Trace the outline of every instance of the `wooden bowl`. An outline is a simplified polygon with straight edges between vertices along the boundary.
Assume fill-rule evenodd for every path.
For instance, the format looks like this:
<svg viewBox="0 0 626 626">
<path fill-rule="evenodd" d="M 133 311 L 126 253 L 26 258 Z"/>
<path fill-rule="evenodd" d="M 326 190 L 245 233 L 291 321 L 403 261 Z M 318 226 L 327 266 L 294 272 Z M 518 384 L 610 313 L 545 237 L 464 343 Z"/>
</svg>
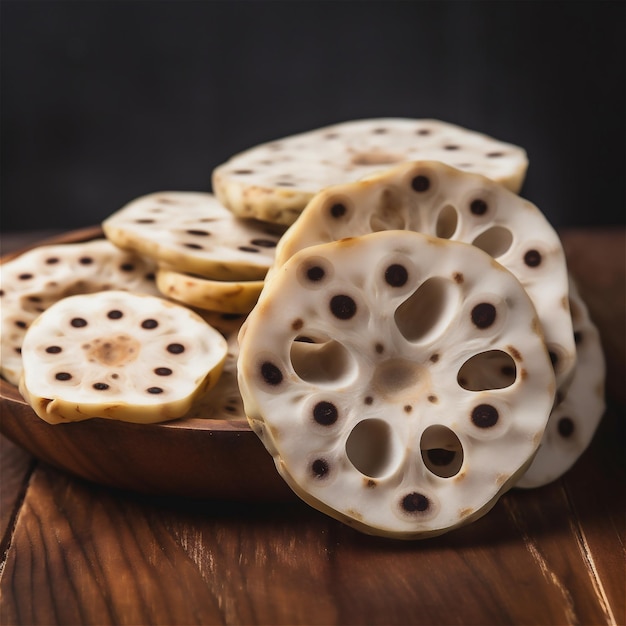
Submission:
<svg viewBox="0 0 626 626">
<path fill-rule="evenodd" d="M 145 425 L 98 418 L 72 423 L 52 425 L 40 419 L 23 399 L 16 387 L 0 378 L 0 432 L 40 460 L 82 478 L 112 487 L 159 495 L 238 500 L 286 500 L 294 497 L 275 469 L 273 460 L 244 419 L 234 420 L 227 415 L 222 419 L 180 419 L 160 424 Z M 35 245 L 81 242 L 102 236 L 101 228 L 96 227 L 70 232 L 41 242 Z M 22 253 L 24 249 L 1 257 L 2 263 Z"/>
</svg>

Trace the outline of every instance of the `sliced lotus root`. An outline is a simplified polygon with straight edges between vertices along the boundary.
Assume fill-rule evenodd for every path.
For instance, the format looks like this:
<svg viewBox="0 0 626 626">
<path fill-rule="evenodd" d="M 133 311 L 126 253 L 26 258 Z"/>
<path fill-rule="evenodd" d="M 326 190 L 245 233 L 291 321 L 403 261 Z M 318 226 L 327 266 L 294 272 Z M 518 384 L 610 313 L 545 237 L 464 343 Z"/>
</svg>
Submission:
<svg viewBox="0 0 626 626">
<path fill-rule="evenodd" d="M 541 440 L 555 395 L 555 378 L 532 302 L 515 277 L 478 248 L 406 231 L 386 231 L 308 248 L 294 255 L 268 282 L 240 332 L 239 385 L 250 424 L 274 458 L 278 470 L 294 491 L 313 506 L 366 532 L 403 538 L 415 538 L 438 534 L 470 521 L 485 513 L 526 468 Z M 503 355 L 509 375 L 503 384 L 500 371 L 491 372 L 492 355 Z"/>
<path fill-rule="evenodd" d="M 275 226 L 251 220 L 238 219 L 211 194 L 190 192 L 162 192 L 140 197 L 107 218 L 102 225 L 106 236 L 119 247 L 138 252 L 182 272 L 188 272 L 216 279 L 229 280 L 253 280 L 263 278 L 272 262 L 280 232 Z"/>
<path fill-rule="evenodd" d="M 528 163 L 525 151 L 521 148 L 451 124 L 429 119 L 382 118 L 345 122 L 259 145 L 237 155 L 215 169 L 212 178 L 214 192 L 221 201 L 237 215 L 288 225 L 292 224 L 315 193 L 328 186 L 350 182 L 404 161 L 425 160 L 442 161 L 463 170 L 483 174 L 518 192 L 523 183 Z"/>
<path fill-rule="evenodd" d="M 526 488 L 539 487 L 554 481 L 570 469 L 590 444 L 605 409 L 604 389 L 605 385 L 605 363 L 598 330 L 589 316 L 588 310 L 573 281 L 570 281 L 570 308 L 572 312 L 574 335 L 577 348 L 577 360 L 572 383 L 564 395 L 557 392 L 556 405 L 550 416 L 540 448 L 532 464 L 515 486 Z"/>
<path fill-rule="evenodd" d="M 251 311 L 257 301 L 264 284 L 264 280 L 248 281 L 223 281 L 209 279 L 192 274 L 179 272 L 162 266 L 157 272 L 156 284 L 158 288 L 163 295 L 188 305 L 202 309 L 220 312 L 243 314 Z"/>
<path fill-rule="evenodd" d="M 427 161 L 403 164 L 366 180 L 328 188 L 314 198 L 296 223 L 283 236 L 277 248 L 275 261 L 277 268 L 298 250 L 311 245 L 387 229 L 405 229 L 472 244 L 488 253 L 513 273 L 524 286 L 536 307 L 553 361 L 559 386 L 567 386 L 573 370 L 576 353 L 568 304 L 568 276 L 565 256 L 558 235 L 537 207 L 483 176 L 464 172 L 441 163 Z"/>
<path fill-rule="evenodd" d="M 68 297 L 51 306 L 34 321 L 24 338 L 22 354 L 24 370 L 19 389 L 38 416 L 52 424 L 98 417 L 141 423 L 154 423 L 180 417 L 189 411 L 196 397 L 206 392 L 218 380 L 227 352 L 226 342 L 222 335 L 189 309 L 161 298 L 118 291 L 109 291 Z"/>
<path fill-rule="evenodd" d="M 17 385 L 22 369 L 22 343 L 25 332 L 35 319 L 52 304 L 67 296 L 110 289 L 123 290 L 154 295 L 159 294 L 155 281 L 156 264 L 133 253 L 121 250 L 106 239 L 100 239 L 87 242 L 40 246 L 0 265 L 0 290 L 1 358 L 0 373 L 11 383 Z"/>
</svg>

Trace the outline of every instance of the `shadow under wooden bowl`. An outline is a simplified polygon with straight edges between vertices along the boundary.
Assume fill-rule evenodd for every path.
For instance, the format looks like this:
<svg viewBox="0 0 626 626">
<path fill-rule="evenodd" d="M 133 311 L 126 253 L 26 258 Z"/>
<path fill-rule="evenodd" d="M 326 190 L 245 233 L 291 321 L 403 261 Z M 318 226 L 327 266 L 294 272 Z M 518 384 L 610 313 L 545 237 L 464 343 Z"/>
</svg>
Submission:
<svg viewBox="0 0 626 626">
<path fill-rule="evenodd" d="M 184 418 L 159 424 L 136 424 L 100 418 L 70 423 L 52 425 L 39 418 L 24 400 L 16 387 L 0 378 L 0 432 L 40 460 L 84 479 L 108 486 L 150 494 L 182 497 L 264 501 L 293 499 L 294 495 L 276 472 L 273 460 L 245 420 L 234 420 L 225 414 L 223 419 Z M 95 227 L 67 233 L 41 242 L 35 245 L 81 242 L 103 236 L 100 227 Z M 26 249 L 3 256 L 1 262 L 7 261 Z"/>
</svg>

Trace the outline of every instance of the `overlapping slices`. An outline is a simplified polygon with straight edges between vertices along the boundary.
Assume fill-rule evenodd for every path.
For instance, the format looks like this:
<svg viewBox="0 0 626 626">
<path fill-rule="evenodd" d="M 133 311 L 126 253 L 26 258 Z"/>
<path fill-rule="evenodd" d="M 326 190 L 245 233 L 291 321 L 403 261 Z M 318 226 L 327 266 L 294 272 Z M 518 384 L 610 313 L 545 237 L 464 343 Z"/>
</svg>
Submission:
<svg viewBox="0 0 626 626">
<path fill-rule="evenodd" d="M 38 316 L 52 304 L 70 295 L 113 289 L 156 295 L 158 291 L 155 284 L 156 265 L 151 261 L 131 252 L 123 251 L 104 238 L 87 242 L 40 246 L 0 265 L 0 296 L 1 352 L 0 371 L 3 377 L 17 386 L 22 369 L 22 342 L 27 329 Z"/>
<path fill-rule="evenodd" d="M 527 467 L 542 438 L 555 394 L 554 373 L 533 304 L 518 280 L 483 251 L 472 246 L 407 231 L 385 231 L 310 247 L 295 254 L 269 278 L 255 309 L 249 315 L 240 332 L 239 385 L 250 424 L 274 458 L 278 470 L 292 488 L 311 505 L 366 532 L 403 538 L 415 538 L 439 534 L 483 515 Z M 502 383 L 502 357 L 507 373 Z"/>
<path fill-rule="evenodd" d="M 280 233 L 271 225 L 249 220 L 238 219 L 211 194 L 191 192 L 162 192 L 144 196 L 134 200 L 104 220 L 102 227 L 107 238 L 122 249 L 129 249 L 153 259 L 160 265 L 167 265 L 178 272 L 187 272 L 216 280 L 255 280 L 262 279 L 273 261 L 275 249 Z"/>
<path fill-rule="evenodd" d="M 266 272 L 273 261 L 276 245 L 284 228 L 254 220 L 237 218 L 211 194 L 188 192 L 162 192 L 141 197 L 128 204 L 103 222 L 103 228 L 107 237 L 117 245 L 147 256 L 158 264 L 157 285 L 162 294 L 193 307 L 230 313 L 247 313 L 256 303 Z"/>
<path fill-rule="evenodd" d="M 539 450 L 531 465 L 515 486 L 526 488 L 540 487 L 557 479 L 570 469 L 587 448 L 594 435 L 605 409 L 605 400 L 604 396 L 606 368 L 598 330 L 591 319 L 587 308 L 574 282 L 570 279 L 570 308 L 572 312 L 573 326 L 577 349 L 577 361 L 571 385 L 564 393 L 557 393 L 556 403 L 551 415 Z"/>
<path fill-rule="evenodd" d="M 529 294 L 537 310 L 556 373 L 558 386 L 567 388 L 577 359 L 568 302 L 568 275 L 565 257 L 559 237 L 540 210 L 532 204 L 483 176 L 467 173 L 438 162 L 421 161 L 403 164 L 359 182 L 331 187 L 319 193 L 309 204 L 296 223 L 284 234 L 276 250 L 275 267 L 279 267 L 298 250 L 316 244 L 383 230 L 404 229 L 468 243 L 485 251 L 516 276 Z"/>
<path fill-rule="evenodd" d="M 75 421 L 98 417 L 142 423 L 159 422 L 183 416 L 191 407 L 196 397 L 201 395 L 217 382 L 227 353 L 226 341 L 220 333 L 189 309 L 156 296 L 139 295 L 121 291 L 104 291 L 91 294 L 66 297 L 52 305 L 33 322 L 25 335 L 22 347 L 23 371 L 19 386 L 20 391 L 39 417 L 51 423 Z"/>
<path fill-rule="evenodd" d="M 288 225 L 293 223 L 313 195 L 328 186 L 350 182 L 405 161 L 434 160 L 446 163 L 465 171 L 483 174 L 516 192 L 521 188 L 528 164 L 526 153 L 522 148 L 452 124 L 430 119 L 382 118 L 345 122 L 259 145 L 234 156 L 214 170 L 212 178 L 214 192 L 223 204 L 238 215 Z"/>
</svg>

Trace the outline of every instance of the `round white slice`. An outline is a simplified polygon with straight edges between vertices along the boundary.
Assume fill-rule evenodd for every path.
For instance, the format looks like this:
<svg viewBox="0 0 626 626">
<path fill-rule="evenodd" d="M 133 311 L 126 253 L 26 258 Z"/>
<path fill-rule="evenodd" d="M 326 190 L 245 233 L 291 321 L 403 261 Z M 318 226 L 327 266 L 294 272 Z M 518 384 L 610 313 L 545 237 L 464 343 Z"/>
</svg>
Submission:
<svg viewBox="0 0 626 626">
<path fill-rule="evenodd" d="M 313 195 L 328 186 L 354 181 L 401 162 L 419 160 L 434 160 L 447 163 L 465 171 L 479 173 L 499 182 L 515 192 L 520 191 L 528 165 L 526 153 L 522 148 L 452 124 L 429 119 L 381 118 L 344 122 L 259 145 L 236 155 L 215 169 L 212 176 L 213 190 L 222 203 L 238 215 L 288 225 L 293 223 Z"/>
<path fill-rule="evenodd" d="M 102 225 L 105 235 L 119 247 L 136 251 L 153 259 L 160 264 L 166 264 L 179 271 L 193 273 L 216 279 L 229 280 L 251 280 L 263 278 L 272 262 L 280 233 L 275 226 L 251 220 L 238 219 L 211 194 L 191 192 L 162 192 L 146 195 L 134 200 L 107 218 Z"/>
<path fill-rule="evenodd" d="M 264 284 L 264 280 L 250 281 L 222 281 L 209 279 L 192 274 L 179 272 L 166 267 L 162 267 L 157 270 L 156 284 L 162 294 L 184 304 L 202 309 L 220 312 L 243 314 L 251 311 L 257 301 Z"/>
<path fill-rule="evenodd" d="M 604 390 L 606 368 L 599 333 L 590 317 L 588 310 L 573 281 L 570 282 L 570 306 L 577 349 L 577 361 L 571 385 L 564 394 L 557 393 L 556 405 L 552 412 L 539 450 L 532 464 L 516 484 L 517 487 L 530 488 L 543 486 L 557 479 L 570 469 L 590 444 L 605 410 Z"/>
<path fill-rule="evenodd" d="M 155 262 L 133 253 L 121 250 L 106 239 L 100 239 L 87 242 L 40 246 L 22 254 L 0 265 L 0 372 L 4 378 L 17 386 L 22 369 L 22 343 L 25 332 L 35 319 L 52 304 L 67 296 L 113 289 L 153 295 L 159 295 L 155 282 Z"/>
<path fill-rule="evenodd" d="M 97 417 L 141 423 L 154 423 L 180 417 L 190 409 L 196 397 L 204 393 L 217 382 L 227 353 L 226 341 L 221 334 L 190 309 L 158 297 L 132 294 L 120 291 L 108 291 L 85 295 L 72 296 L 56 302 L 33 322 L 24 339 L 22 353 L 24 371 L 19 386 L 20 391 L 39 417 L 50 423 L 77 421 Z"/>
<path fill-rule="evenodd" d="M 487 252 L 519 279 L 535 305 L 554 364 L 559 387 L 566 387 L 572 375 L 576 354 L 568 302 L 568 277 L 566 261 L 560 238 L 546 218 L 537 207 L 483 176 L 467 173 L 438 162 L 419 162 L 403 164 L 359 182 L 331 187 L 321 192 L 309 204 L 299 219 L 283 236 L 276 250 L 275 265 L 279 266 L 297 251 L 308 246 L 382 230 L 405 229 L 472 244 Z"/>
<path fill-rule="evenodd" d="M 312 247 L 299 252 L 274 273 L 240 331 L 239 384 L 249 422 L 275 460 L 276 467 L 293 490 L 313 506 L 368 533 L 411 539 L 439 534 L 470 521 L 485 513 L 527 467 L 541 440 L 555 395 L 555 378 L 532 302 L 515 277 L 478 248 L 406 231 L 385 231 Z M 504 384 L 491 367 L 493 354 L 502 355 L 510 374 Z M 480 381 L 471 385 L 463 379 L 475 372 L 481 371 Z"/>
</svg>

